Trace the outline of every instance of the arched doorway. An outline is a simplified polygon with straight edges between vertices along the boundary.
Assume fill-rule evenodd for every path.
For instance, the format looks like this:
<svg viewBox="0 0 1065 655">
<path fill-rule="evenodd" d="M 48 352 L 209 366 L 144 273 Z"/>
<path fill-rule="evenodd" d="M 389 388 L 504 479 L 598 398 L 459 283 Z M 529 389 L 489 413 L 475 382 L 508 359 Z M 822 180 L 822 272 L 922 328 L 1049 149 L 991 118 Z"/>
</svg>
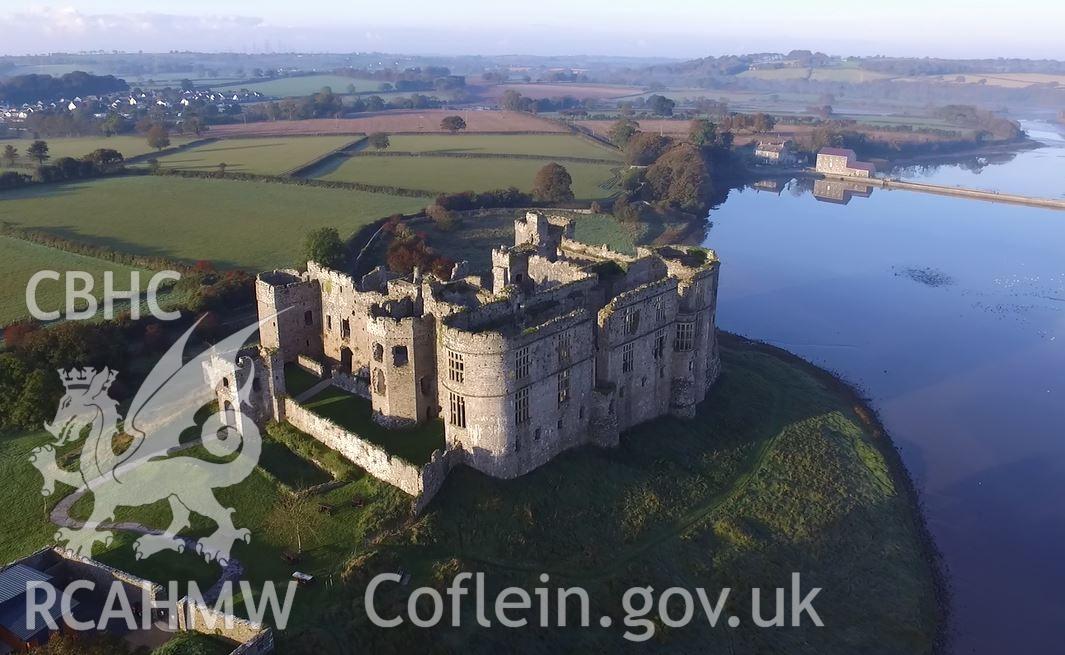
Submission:
<svg viewBox="0 0 1065 655">
<path fill-rule="evenodd" d="M 340 353 L 340 370 L 349 376 L 352 372 L 352 351 L 346 346 L 341 348 Z"/>
</svg>

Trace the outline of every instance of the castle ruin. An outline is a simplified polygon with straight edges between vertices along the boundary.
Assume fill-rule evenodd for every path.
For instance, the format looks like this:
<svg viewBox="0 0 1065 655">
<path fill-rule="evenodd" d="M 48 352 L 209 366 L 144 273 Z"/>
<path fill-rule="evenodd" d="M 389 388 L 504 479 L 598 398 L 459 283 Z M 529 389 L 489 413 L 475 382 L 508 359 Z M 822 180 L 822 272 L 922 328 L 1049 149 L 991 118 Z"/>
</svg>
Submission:
<svg viewBox="0 0 1065 655">
<path fill-rule="evenodd" d="M 221 402 L 242 420 L 287 420 L 298 409 L 300 420 L 290 422 L 341 451 L 370 472 L 414 494 L 423 508 L 453 465 L 461 463 L 495 477 L 510 478 L 532 471 L 567 449 L 584 444 L 616 446 L 622 430 L 667 414 L 690 418 L 719 374 L 720 364 L 715 326 L 719 263 L 713 251 L 688 247 L 637 248 L 635 256 L 577 242 L 570 219 L 533 211 L 515 221 L 515 244 L 492 250 L 492 271 L 483 278 L 467 274 L 465 264 L 456 265 L 449 281 L 418 272 L 401 278 L 379 268 L 358 280 L 308 261 L 307 271 L 281 270 L 259 274 L 256 287 L 262 346 L 228 371 L 219 357 L 207 370 Z M 375 422 L 393 429 L 442 419 L 445 445 L 421 470 L 392 472 L 388 453 L 367 464 L 363 448 L 348 448 L 342 433 L 311 419 L 286 392 L 283 367 L 295 363 L 332 384 L 370 401 Z M 246 384 L 254 374 L 252 391 L 242 403 L 234 391 Z"/>
</svg>

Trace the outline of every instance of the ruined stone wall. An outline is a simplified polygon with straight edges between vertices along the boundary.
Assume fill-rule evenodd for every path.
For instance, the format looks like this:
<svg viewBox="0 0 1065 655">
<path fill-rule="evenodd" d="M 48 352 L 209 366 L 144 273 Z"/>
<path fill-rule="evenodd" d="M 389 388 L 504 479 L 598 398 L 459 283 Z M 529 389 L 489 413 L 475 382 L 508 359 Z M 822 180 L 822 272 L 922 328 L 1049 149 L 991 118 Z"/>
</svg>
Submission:
<svg viewBox="0 0 1065 655">
<path fill-rule="evenodd" d="M 320 286 L 316 280 L 304 280 L 297 271 L 274 271 L 258 275 L 256 285 L 256 294 L 260 319 L 265 319 L 260 328 L 260 340 L 263 345 L 280 351 L 285 362 L 293 362 L 300 353 L 316 357 L 322 356 L 321 328 L 322 318 L 322 306 Z"/>
<path fill-rule="evenodd" d="M 393 456 L 377 445 L 362 439 L 356 434 L 304 408 L 289 397 L 285 402 L 285 414 L 289 423 L 318 440 L 328 447 L 336 451 L 375 477 L 392 485 L 413 496 L 419 496 L 423 490 L 420 470 L 417 466 Z"/>
<path fill-rule="evenodd" d="M 30 556 L 16 562 L 50 575 L 58 581 L 87 580 L 93 582 L 97 593 L 107 593 L 113 582 L 121 582 L 128 599 L 137 599 L 145 597 L 151 602 L 156 602 L 165 595 L 165 589 L 160 585 L 86 557 L 77 554 L 70 550 L 56 546 L 40 550 Z"/>
<path fill-rule="evenodd" d="M 284 392 L 283 369 L 276 373 L 280 380 L 275 379 L 275 371 L 269 366 L 267 354 L 261 351 L 240 355 L 232 362 L 234 355 L 213 354 L 204 365 L 205 380 L 213 392 L 221 411 L 232 412 L 233 426 L 242 433 L 250 426 L 246 422 L 261 426 L 274 417 L 274 396 Z M 244 393 L 244 401 L 239 400 L 240 393 Z"/>
<path fill-rule="evenodd" d="M 413 317 L 397 319 L 379 315 L 368 323 L 367 330 L 373 341 L 370 366 L 370 393 L 376 421 L 388 427 L 399 427 L 425 421 L 430 418 L 430 409 L 436 407 L 436 400 L 430 380 L 436 376 L 435 345 L 432 338 L 432 317 Z"/>
<path fill-rule="evenodd" d="M 598 313 L 599 335 L 597 361 L 598 386 L 614 391 L 607 408 L 608 413 L 615 415 L 618 428 L 623 430 L 667 413 L 672 392 L 673 379 L 671 362 L 672 340 L 679 303 L 676 278 L 665 278 L 619 295 Z"/>
<path fill-rule="evenodd" d="M 589 286 L 594 286 L 595 282 L 594 276 L 582 270 L 580 266 L 564 260 L 560 261 L 552 261 L 542 256 L 534 255 L 527 260 L 527 276 L 536 283 L 536 291 L 540 292 L 564 284 L 569 284 L 582 281 L 589 281 Z"/>
<path fill-rule="evenodd" d="M 460 449 L 437 450 L 432 454 L 430 462 L 420 467 L 392 455 L 377 445 L 363 439 L 358 435 L 306 409 L 288 397 L 284 400 L 286 417 L 289 423 L 334 450 L 376 478 L 388 483 L 413 496 L 412 511 L 417 513 L 423 510 L 439 490 L 450 471 L 457 465 L 466 461 L 466 453 Z"/>
<path fill-rule="evenodd" d="M 178 625 L 180 630 L 220 636 L 236 642 L 240 645 L 229 655 L 264 655 L 274 651 L 274 641 L 271 629 L 260 624 L 221 612 L 205 605 L 191 601 L 187 596 L 177 601 L 178 613 Z"/>
</svg>

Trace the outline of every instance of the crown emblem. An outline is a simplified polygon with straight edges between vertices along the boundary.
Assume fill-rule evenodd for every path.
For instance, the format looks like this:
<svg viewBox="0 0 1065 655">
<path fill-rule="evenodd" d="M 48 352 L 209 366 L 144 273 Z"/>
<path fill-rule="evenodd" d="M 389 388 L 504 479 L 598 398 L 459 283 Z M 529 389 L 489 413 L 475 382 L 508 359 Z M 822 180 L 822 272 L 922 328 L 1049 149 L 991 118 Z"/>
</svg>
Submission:
<svg viewBox="0 0 1065 655">
<path fill-rule="evenodd" d="M 98 373 L 95 368 L 88 368 L 66 370 L 60 369 L 58 372 L 61 380 L 67 390 L 80 390 L 87 389 L 97 375 L 107 375 L 101 389 L 108 389 L 117 376 L 116 372 L 106 368 Z"/>
</svg>

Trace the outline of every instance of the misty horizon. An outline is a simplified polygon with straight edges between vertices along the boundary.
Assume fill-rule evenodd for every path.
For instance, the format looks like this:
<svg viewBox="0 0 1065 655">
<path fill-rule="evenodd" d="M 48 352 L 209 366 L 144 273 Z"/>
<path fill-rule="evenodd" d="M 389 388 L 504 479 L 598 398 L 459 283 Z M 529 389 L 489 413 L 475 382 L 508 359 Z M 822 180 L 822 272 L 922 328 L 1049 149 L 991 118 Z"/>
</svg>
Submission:
<svg viewBox="0 0 1065 655">
<path fill-rule="evenodd" d="M 287 53 L 399 53 L 424 56 L 578 56 L 686 59 L 736 54 L 803 49 L 841 56 L 933 57 L 970 59 L 1003 58 L 1065 59 L 1065 47 L 1055 27 L 1065 22 L 1065 10 L 1036 1 L 1009 8 L 942 2 L 930 5 L 907 0 L 882 13 L 856 12 L 851 8 L 799 7 L 769 0 L 756 12 L 732 7 L 707 7 L 685 2 L 669 7 L 621 6 L 592 2 L 573 8 L 555 0 L 542 3 L 536 18 L 518 20 L 505 9 L 468 0 L 443 6 L 417 1 L 397 18 L 391 6 L 356 8 L 324 1 L 294 15 L 288 5 L 269 0 L 257 3 L 232 2 L 221 5 L 193 0 L 174 10 L 142 11 L 139 3 L 122 0 L 71 2 L 61 8 L 42 7 L 0 13 L 0 27 L 5 35 L 0 54 L 14 56 L 111 51 L 155 53 L 186 52 L 260 54 Z M 876 23 L 876 35 L 870 39 L 868 26 Z M 468 18 L 480 17 L 474 26 Z"/>
</svg>

